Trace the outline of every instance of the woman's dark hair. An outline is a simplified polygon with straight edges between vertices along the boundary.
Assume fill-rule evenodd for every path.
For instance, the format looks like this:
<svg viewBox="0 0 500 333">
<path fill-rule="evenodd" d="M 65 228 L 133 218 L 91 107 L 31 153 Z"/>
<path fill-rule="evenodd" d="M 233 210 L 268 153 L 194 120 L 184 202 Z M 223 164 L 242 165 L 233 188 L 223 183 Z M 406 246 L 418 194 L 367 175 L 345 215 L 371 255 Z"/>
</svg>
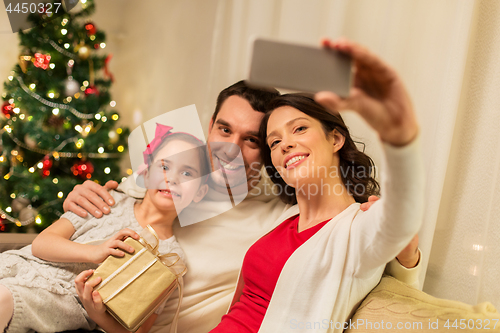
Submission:
<svg viewBox="0 0 500 333">
<path fill-rule="evenodd" d="M 269 106 L 269 112 L 267 112 L 261 124 L 259 132 L 259 140 L 264 163 L 267 172 L 271 180 L 280 187 L 280 198 L 287 204 L 297 204 L 295 189 L 285 183 L 272 163 L 271 158 L 271 152 L 266 140 L 268 119 L 274 110 L 283 106 L 290 106 L 321 122 L 326 137 L 330 136 L 334 129 L 346 138 L 344 144 L 338 152 L 339 156 L 339 161 L 340 175 L 343 183 L 349 193 L 354 197 L 355 201 L 360 203 L 368 201 L 369 195 L 379 195 L 380 189 L 378 182 L 375 179 L 375 171 L 374 164 L 371 158 L 359 150 L 350 135 L 349 131 L 342 118 L 339 114 L 332 114 L 314 100 L 310 95 L 302 94 L 284 94 L 272 100 Z"/>
</svg>

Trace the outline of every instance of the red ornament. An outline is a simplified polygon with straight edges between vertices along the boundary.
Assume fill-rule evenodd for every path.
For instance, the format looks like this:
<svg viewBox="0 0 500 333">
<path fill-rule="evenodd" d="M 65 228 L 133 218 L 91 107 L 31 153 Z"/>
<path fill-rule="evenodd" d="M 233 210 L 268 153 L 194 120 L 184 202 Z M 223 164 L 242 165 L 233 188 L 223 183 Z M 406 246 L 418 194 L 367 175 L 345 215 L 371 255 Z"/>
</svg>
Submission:
<svg viewBox="0 0 500 333">
<path fill-rule="evenodd" d="M 87 31 L 87 34 L 88 36 L 95 35 L 97 31 L 97 29 L 93 23 L 91 22 L 87 23 L 86 22 L 85 26 L 84 26 Z"/>
<path fill-rule="evenodd" d="M 79 162 L 75 163 L 71 169 L 74 175 L 79 177 L 83 179 L 90 179 L 94 170 L 94 168 L 91 162 L 89 161 L 85 161 L 87 162 Z"/>
<path fill-rule="evenodd" d="M 53 164 L 52 159 L 51 161 L 50 156 L 46 155 L 43 160 L 42 163 L 43 164 L 42 169 L 42 177 L 44 178 L 50 175 L 50 170 Z"/>
<path fill-rule="evenodd" d="M 94 85 L 91 85 L 87 87 L 84 92 L 86 96 L 93 95 L 99 96 L 99 92 L 98 90 Z"/>
<path fill-rule="evenodd" d="M 0 218 L 0 230 L 1 232 L 5 231 L 5 225 L 3 224 L 3 220 L 4 219 Z"/>
<path fill-rule="evenodd" d="M 35 53 L 33 62 L 34 62 L 35 67 L 41 68 L 45 70 L 47 69 L 50 63 L 51 56 L 49 55 L 51 54 L 44 55 L 40 53 Z"/>
<path fill-rule="evenodd" d="M 7 101 L 5 101 L 2 106 L 2 111 L 6 118 L 10 118 L 13 113 L 14 113 L 13 110 L 15 106 L 15 104 L 13 103 L 11 104 Z"/>
<path fill-rule="evenodd" d="M 112 57 L 112 54 L 110 54 L 106 57 L 105 61 L 104 72 L 105 76 L 109 77 L 112 83 L 113 81 L 114 83 L 114 78 L 113 74 L 109 71 L 108 66 L 108 64 Z"/>
</svg>

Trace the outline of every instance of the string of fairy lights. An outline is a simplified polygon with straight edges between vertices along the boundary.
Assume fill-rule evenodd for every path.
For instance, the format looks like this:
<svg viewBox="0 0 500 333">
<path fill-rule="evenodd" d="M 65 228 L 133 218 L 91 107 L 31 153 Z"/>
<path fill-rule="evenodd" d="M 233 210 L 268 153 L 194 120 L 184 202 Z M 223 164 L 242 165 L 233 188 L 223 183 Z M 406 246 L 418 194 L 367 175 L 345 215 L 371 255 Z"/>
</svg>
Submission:
<svg viewBox="0 0 500 333">
<path fill-rule="evenodd" d="M 52 108 L 63 109 L 68 110 L 77 117 L 81 119 L 91 119 L 96 116 L 93 114 L 86 114 L 81 112 L 70 106 L 65 104 L 55 103 L 47 100 L 42 97 L 29 89 L 24 83 L 21 77 L 17 76 L 16 78 L 19 83 L 20 87 L 29 95 L 33 98 L 37 100 L 41 103 Z"/>
<path fill-rule="evenodd" d="M 55 50 L 64 55 L 70 58 L 74 59 L 76 58 L 75 54 L 69 52 L 62 48 L 53 41 L 48 39 L 38 38 L 39 41 L 43 43 L 49 43 Z"/>
<path fill-rule="evenodd" d="M 13 122 L 17 119 L 31 121 L 32 117 L 28 117 L 18 108 L 13 109 L 14 115 L 0 131 L 0 147 L 2 143 L 2 135 L 6 132 L 11 140 L 19 147 L 45 156 L 27 170 L 32 174 L 37 168 L 42 170 L 44 159 L 50 156 L 57 160 L 61 158 L 98 159 L 119 158 L 126 147 L 120 145 L 116 148 L 119 153 L 107 153 L 103 146 L 98 147 L 97 152 L 66 152 L 60 151 L 73 142 L 78 150 L 83 146 L 84 140 L 91 130 L 97 131 L 107 119 L 103 112 L 89 113 L 84 113 L 67 104 L 63 104 L 50 101 L 34 91 L 35 84 L 26 85 L 22 77 L 12 72 L 8 80 L 16 79 L 20 87 L 26 94 L 40 103 L 52 109 L 52 113 L 57 116 L 62 109 L 68 111 L 78 118 L 84 120 L 94 120 L 99 122 L 95 128 L 93 122 L 74 126 L 75 131 L 81 134 L 65 140 L 55 148 L 49 150 L 26 144 L 13 134 Z M 42 222 L 38 212 L 60 202 L 65 195 L 61 190 L 57 195 L 58 199 L 47 202 L 34 209 L 27 202 L 23 207 L 35 212 L 29 218 L 23 219 L 14 217 L 9 214 L 13 211 L 13 205 L 4 209 L 0 208 L 0 218 L 13 223 L 20 227 L 28 225 L 34 222 L 38 224 Z M 52 40 L 38 37 L 39 42 L 50 44 L 56 51 L 69 58 L 68 65 L 68 79 L 72 80 L 70 72 L 76 58 L 87 59 L 82 56 L 83 51 L 88 50 L 88 46 L 82 45 L 75 47 L 76 54 L 66 50 L 70 45 L 65 43 L 64 48 Z M 122 128 L 109 132 L 110 139 L 117 139 L 122 132 Z M 22 162 L 22 158 L 17 150 L 13 149 L 10 154 Z M 7 180 L 14 175 L 14 167 L 11 165 L 10 171 L 3 178 Z M 93 85 L 93 64 L 89 58 L 91 72 L 90 75 L 91 85 Z M 32 57 L 20 55 L 21 62 L 31 60 Z M 61 22 L 62 27 L 61 32 L 64 36 L 64 27 L 69 20 L 65 19 Z M 0 153 L 0 162 L 4 162 L 6 156 Z M 118 120 L 118 114 L 111 115 L 112 120 Z M 64 103 L 71 103 L 71 97 L 64 99 Z M 82 90 L 90 84 L 86 81 L 82 85 Z M 108 166 L 104 171 L 108 175 L 111 171 Z M 12 192 L 10 197 L 15 200 L 17 196 Z M 115 107 L 117 102 L 111 101 L 110 106 Z M 54 98 L 54 93 L 49 93 L 48 98 Z M 54 185 L 58 183 L 58 178 L 53 178 Z M 103 48 L 107 45 L 100 42 L 99 47 Z M 54 68 L 55 64 L 50 64 L 50 69 Z M 131 174 L 130 168 L 126 173 Z M 57 216 L 62 213 L 56 212 Z"/>
</svg>

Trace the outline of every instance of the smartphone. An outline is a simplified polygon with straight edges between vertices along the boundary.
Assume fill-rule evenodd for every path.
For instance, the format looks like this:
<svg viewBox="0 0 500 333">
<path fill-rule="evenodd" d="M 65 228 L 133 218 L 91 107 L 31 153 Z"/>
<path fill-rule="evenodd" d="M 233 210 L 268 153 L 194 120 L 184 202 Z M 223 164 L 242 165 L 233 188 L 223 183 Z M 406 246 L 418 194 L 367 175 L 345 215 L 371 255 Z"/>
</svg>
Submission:
<svg viewBox="0 0 500 333">
<path fill-rule="evenodd" d="M 251 85 L 267 87 L 272 87 L 314 93 L 321 91 L 331 91 L 342 97 L 347 97 L 351 86 L 352 76 L 352 58 L 335 50 L 258 38 L 252 41 L 249 73 L 247 81 Z"/>
</svg>

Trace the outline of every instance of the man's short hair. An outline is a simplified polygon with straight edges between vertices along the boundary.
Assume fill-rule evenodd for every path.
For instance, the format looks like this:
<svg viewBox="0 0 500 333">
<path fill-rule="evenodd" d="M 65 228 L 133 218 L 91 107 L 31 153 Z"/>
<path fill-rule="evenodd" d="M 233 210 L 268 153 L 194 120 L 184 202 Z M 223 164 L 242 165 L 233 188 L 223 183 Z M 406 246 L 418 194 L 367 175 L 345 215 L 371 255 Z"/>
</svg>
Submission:
<svg viewBox="0 0 500 333">
<path fill-rule="evenodd" d="M 225 100 L 231 96 L 236 95 L 243 98 L 249 102 L 252 108 L 256 111 L 264 113 L 268 111 L 268 106 L 271 100 L 280 95 L 280 94 L 276 89 L 272 88 L 255 88 L 249 86 L 242 80 L 222 90 L 218 96 L 215 110 L 213 114 L 212 119 L 214 124 L 221 107 Z"/>
</svg>

